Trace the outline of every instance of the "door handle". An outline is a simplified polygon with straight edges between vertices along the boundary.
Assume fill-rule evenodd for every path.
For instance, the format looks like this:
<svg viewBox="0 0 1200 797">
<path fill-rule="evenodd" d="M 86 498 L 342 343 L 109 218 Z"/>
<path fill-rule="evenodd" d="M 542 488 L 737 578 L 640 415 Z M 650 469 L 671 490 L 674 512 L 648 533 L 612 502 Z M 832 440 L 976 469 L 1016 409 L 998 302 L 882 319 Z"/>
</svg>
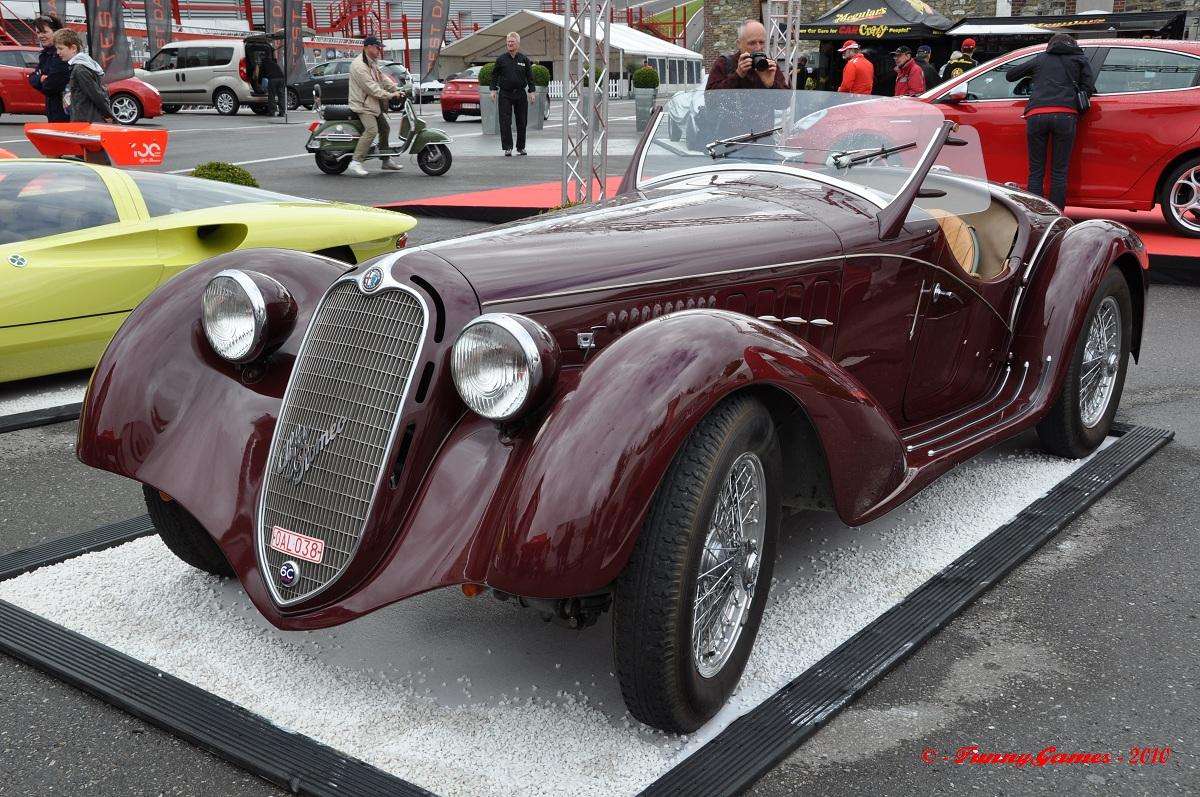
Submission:
<svg viewBox="0 0 1200 797">
<path fill-rule="evenodd" d="M 951 291 L 941 289 L 940 283 L 934 285 L 933 294 L 935 300 L 946 298 L 947 299 L 956 299 L 957 297 L 955 293 Z"/>
</svg>

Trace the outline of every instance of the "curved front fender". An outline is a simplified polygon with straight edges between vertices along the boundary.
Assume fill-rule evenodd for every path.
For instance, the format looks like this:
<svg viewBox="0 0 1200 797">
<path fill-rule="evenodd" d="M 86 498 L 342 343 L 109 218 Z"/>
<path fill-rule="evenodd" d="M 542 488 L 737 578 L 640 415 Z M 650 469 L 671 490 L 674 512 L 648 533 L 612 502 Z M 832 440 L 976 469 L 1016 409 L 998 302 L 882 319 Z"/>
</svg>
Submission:
<svg viewBox="0 0 1200 797">
<path fill-rule="evenodd" d="M 426 146 L 434 144 L 450 144 L 451 138 L 444 132 L 437 129 L 426 128 L 418 133 L 410 149 L 411 153 L 416 153 Z"/>
<path fill-rule="evenodd" d="M 559 397 L 504 486 L 502 502 L 490 513 L 499 535 L 486 582 L 498 589 L 535 598 L 603 590 L 625 566 L 656 488 L 687 435 L 717 403 L 737 390 L 767 385 L 784 391 L 807 413 L 825 453 L 836 509 L 845 522 L 853 523 L 897 488 L 906 473 L 902 444 L 890 419 L 856 381 L 808 343 L 754 318 L 722 311 L 696 310 L 661 317 L 621 337 L 578 372 L 578 385 Z"/>
</svg>

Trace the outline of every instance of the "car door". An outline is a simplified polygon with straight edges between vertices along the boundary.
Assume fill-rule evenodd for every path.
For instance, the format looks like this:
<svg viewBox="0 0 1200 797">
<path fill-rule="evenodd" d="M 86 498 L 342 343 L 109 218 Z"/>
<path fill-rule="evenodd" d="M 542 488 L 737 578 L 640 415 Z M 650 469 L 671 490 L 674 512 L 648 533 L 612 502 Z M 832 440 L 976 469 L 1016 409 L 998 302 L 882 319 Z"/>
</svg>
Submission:
<svg viewBox="0 0 1200 797">
<path fill-rule="evenodd" d="M 0 50 L 0 96 L 6 113 L 43 113 L 45 105 L 45 97 L 28 83 L 28 79 L 37 65 L 37 51 L 13 50 Z"/>
<path fill-rule="evenodd" d="M 318 84 L 320 88 L 322 103 L 327 104 L 343 105 L 348 103 L 348 96 L 349 74 L 351 62 L 347 60 L 343 60 L 332 63 Z"/>
<path fill-rule="evenodd" d="M 180 85 L 180 97 L 184 103 L 206 104 L 212 101 L 207 82 L 211 76 L 210 57 L 210 48 L 206 46 L 188 46 L 180 49 L 179 61 L 177 74 Z"/>
<path fill-rule="evenodd" d="M 169 104 L 182 104 L 186 89 L 181 80 L 179 72 L 180 50 L 177 46 L 166 46 L 161 49 L 146 62 L 144 73 L 139 73 L 139 77 L 157 89 L 162 96 L 163 102 Z"/>
<path fill-rule="evenodd" d="M 1028 161 L 1024 120 L 1022 114 L 1027 101 L 1027 84 L 1009 83 L 1005 77 L 1008 70 L 1033 58 L 1035 53 L 1000 64 L 963 83 L 945 89 L 933 99 L 947 118 L 958 123 L 976 128 L 981 139 L 987 175 L 990 180 L 1001 183 L 1010 182 L 1025 187 L 1028 177 Z M 965 98 L 958 101 L 947 100 L 964 92 Z M 1024 95 L 1018 93 L 1018 88 L 1024 86 L 1026 91 Z"/>
<path fill-rule="evenodd" d="M 1072 162 L 1070 185 L 1078 185 L 1078 193 L 1085 197 L 1104 199 L 1121 198 L 1157 162 L 1182 143 L 1195 136 L 1200 125 L 1195 103 L 1195 93 L 1187 90 L 1200 86 L 1200 58 L 1184 53 L 1149 47 L 1113 47 L 1104 49 L 1096 75 L 1096 92 L 1089 111 L 1080 119 L 1076 157 Z"/>
</svg>

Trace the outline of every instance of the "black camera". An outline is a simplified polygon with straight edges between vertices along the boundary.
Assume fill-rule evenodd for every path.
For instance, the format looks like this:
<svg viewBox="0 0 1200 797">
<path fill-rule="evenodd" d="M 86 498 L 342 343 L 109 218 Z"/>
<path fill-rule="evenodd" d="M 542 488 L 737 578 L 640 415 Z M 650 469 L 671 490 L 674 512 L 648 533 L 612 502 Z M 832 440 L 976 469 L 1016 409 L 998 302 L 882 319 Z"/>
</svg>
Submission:
<svg viewBox="0 0 1200 797">
<path fill-rule="evenodd" d="M 762 72 L 770 69 L 771 61 L 765 52 L 753 52 L 751 55 L 751 63 L 752 67 L 755 71 Z"/>
</svg>

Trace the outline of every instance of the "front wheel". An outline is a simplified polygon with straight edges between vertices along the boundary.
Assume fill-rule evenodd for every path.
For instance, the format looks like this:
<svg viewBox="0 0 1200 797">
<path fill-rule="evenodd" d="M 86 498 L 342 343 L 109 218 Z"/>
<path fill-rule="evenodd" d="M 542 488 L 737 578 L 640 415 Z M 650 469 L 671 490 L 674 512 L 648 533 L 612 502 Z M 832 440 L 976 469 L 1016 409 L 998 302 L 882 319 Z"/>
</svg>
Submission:
<svg viewBox="0 0 1200 797">
<path fill-rule="evenodd" d="M 126 93 L 119 93 L 110 99 L 110 110 L 114 119 L 121 125 L 134 125 L 142 118 L 143 110 L 140 103 L 134 95 Z"/>
<path fill-rule="evenodd" d="M 1184 161 L 1169 173 L 1163 182 L 1158 200 L 1166 220 L 1175 232 L 1188 237 L 1200 238 L 1200 157 L 1194 157 Z"/>
<path fill-rule="evenodd" d="M 296 91 L 290 88 L 286 90 L 286 96 L 287 110 L 292 111 L 296 110 L 300 104 L 298 95 Z"/>
<path fill-rule="evenodd" d="M 1036 427 L 1043 449 L 1050 453 L 1069 458 L 1082 458 L 1095 450 L 1108 434 L 1120 400 L 1128 362 L 1132 325 L 1132 305 L 1128 283 L 1116 267 L 1109 270 L 1092 300 L 1077 343 L 1071 357 L 1063 387 L 1049 414 Z"/>
<path fill-rule="evenodd" d="M 322 172 L 332 175 L 339 175 L 345 172 L 349 167 L 351 160 L 350 154 L 340 157 L 324 152 L 318 152 L 314 154 L 317 166 Z"/>
<path fill-rule="evenodd" d="M 164 104 L 162 107 L 163 112 L 167 114 L 175 114 L 181 110 L 182 106 L 177 104 Z"/>
<path fill-rule="evenodd" d="M 240 102 L 234 92 L 226 88 L 220 88 L 213 94 L 213 103 L 217 111 L 221 115 L 235 115 L 238 111 L 240 107 Z"/>
<path fill-rule="evenodd" d="M 417 155 L 418 166 L 426 174 L 432 176 L 442 176 L 450 169 L 452 162 L 451 150 L 443 144 L 432 144 L 424 147 Z"/>
<path fill-rule="evenodd" d="M 766 407 L 749 396 L 726 399 L 697 426 L 682 447 L 658 489 L 630 560 L 615 585 L 613 605 L 613 644 L 617 673 L 628 710 L 640 721 L 666 732 L 691 733 L 718 712 L 738 683 L 753 646 L 769 590 L 780 517 L 781 454 L 776 429 Z"/>
<path fill-rule="evenodd" d="M 215 541 L 193 516 L 177 502 L 166 497 L 161 492 L 143 484 L 144 500 L 154 526 L 167 548 L 180 559 L 191 566 L 220 577 L 233 577 L 235 573 Z"/>
</svg>

